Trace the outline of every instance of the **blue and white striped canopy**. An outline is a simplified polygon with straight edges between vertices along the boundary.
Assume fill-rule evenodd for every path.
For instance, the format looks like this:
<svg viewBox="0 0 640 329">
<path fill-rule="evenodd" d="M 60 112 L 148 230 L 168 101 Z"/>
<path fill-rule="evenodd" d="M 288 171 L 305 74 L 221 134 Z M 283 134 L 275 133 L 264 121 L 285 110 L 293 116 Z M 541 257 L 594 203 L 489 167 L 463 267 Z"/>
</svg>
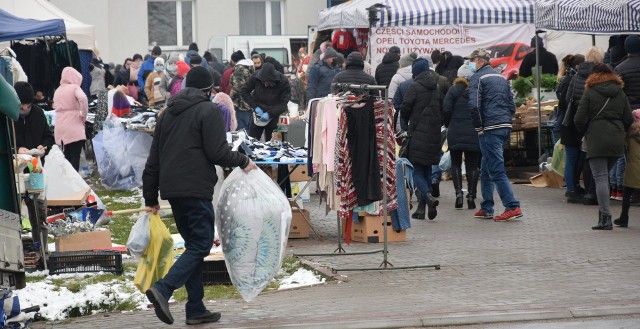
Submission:
<svg viewBox="0 0 640 329">
<path fill-rule="evenodd" d="M 463 24 L 468 25 L 482 25 L 534 23 L 534 0 L 395 0 L 353 0 L 343 4 L 321 11 L 319 15 L 318 30 L 342 28 L 369 28 L 367 8 L 375 4 L 380 4 L 386 6 L 378 16 L 379 20 L 374 25 L 378 27 L 402 26 L 451 25 Z"/>
<path fill-rule="evenodd" d="M 640 32 L 640 0 L 608 0 L 604 1 L 594 0 L 536 0 L 536 8 L 538 12 L 538 18 L 536 22 L 536 27 L 540 29 L 579 32 L 593 34 L 610 34 L 630 32 Z"/>
</svg>

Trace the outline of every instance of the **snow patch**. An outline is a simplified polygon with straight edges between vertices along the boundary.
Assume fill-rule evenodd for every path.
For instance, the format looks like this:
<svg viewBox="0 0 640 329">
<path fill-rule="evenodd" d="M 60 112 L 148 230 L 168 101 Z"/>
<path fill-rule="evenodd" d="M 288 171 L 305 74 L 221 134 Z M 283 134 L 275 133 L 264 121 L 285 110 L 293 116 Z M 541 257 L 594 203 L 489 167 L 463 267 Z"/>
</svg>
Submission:
<svg viewBox="0 0 640 329">
<path fill-rule="evenodd" d="M 139 196 L 127 196 L 123 197 L 115 197 L 110 200 L 109 203 L 121 203 L 125 204 L 140 203 L 140 201 L 141 201 Z"/>
<path fill-rule="evenodd" d="M 303 268 L 299 268 L 295 273 L 288 277 L 281 279 L 279 283 L 280 285 L 278 289 L 279 290 L 294 288 L 299 287 L 312 285 L 326 282 L 325 278 L 315 274 L 311 271 Z"/>
</svg>

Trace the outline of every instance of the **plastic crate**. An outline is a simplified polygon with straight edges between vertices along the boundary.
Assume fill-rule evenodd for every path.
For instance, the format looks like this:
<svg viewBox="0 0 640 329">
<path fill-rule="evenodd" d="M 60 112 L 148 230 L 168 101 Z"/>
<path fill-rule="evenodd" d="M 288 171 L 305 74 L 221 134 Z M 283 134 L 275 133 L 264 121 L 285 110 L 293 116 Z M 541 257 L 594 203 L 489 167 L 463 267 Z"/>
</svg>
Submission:
<svg viewBox="0 0 640 329">
<path fill-rule="evenodd" d="M 208 285 L 228 285 L 232 284 L 229 274 L 227 270 L 226 265 L 224 260 L 215 260 L 213 261 L 205 261 L 203 269 L 203 284 Z"/>
<path fill-rule="evenodd" d="M 65 273 L 82 273 L 105 272 L 110 272 L 119 275 L 123 273 L 122 255 L 119 252 L 104 250 L 98 251 L 81 251 L 55 252 L 51 253 L 48 260 L 49 275 Z"/>
</svg>

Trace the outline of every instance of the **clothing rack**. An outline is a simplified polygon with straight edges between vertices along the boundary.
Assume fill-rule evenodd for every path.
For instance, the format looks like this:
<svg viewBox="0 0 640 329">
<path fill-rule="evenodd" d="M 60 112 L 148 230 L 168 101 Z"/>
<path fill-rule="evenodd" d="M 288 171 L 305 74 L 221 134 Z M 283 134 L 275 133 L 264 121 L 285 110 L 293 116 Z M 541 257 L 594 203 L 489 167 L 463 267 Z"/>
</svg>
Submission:
<svg viewBox="0 0 640 329">
<path fill-rule="evenodd" d="M 354 252 L 348 253 L 342 248 L 341 239 L 342 231 L 339 216 L 337 221 L 338 229 L 338 248 L 332 253 L 296 254 L 293 256 L 334 256 L 353 255 L 372 254 L 382 252 L 383 256 L 383 260 L 379 267 L 375 268 L 331 268 L 334 274 L 340 271 L 359 271 L 382 270 L 408 269 L 421 268 L 432 268 L 439 270 L 441 265 L 420 265 L 402 266 L 396 267 L 388 261 L 388 203 L 388 193 L 386 187 L 383 190 L 383 215 L 384 219 L 383 242 L 383 248 L 379 250 L 360 252 Z M 384 91 L 384 107 L 385 115 L 388 115 L 389 108 L 388 97 L 388 87 L 383 85 L 354 84 L 344 83 L 331 83 L 332 90 L 352 91 L 356 90 L 361 91 L 374 91 L 372 90 Z M 387 145 L 389 137 L 387 133 L 387 129 L 383 129 L 384 137 L 384 151 L 385 161 L 388 154 L 388 149 Z M 387 183 L 387 171 L 383 169 L 383 181 Z M 384 124 L 387 125 L 386 119 Z"/>
</svg>

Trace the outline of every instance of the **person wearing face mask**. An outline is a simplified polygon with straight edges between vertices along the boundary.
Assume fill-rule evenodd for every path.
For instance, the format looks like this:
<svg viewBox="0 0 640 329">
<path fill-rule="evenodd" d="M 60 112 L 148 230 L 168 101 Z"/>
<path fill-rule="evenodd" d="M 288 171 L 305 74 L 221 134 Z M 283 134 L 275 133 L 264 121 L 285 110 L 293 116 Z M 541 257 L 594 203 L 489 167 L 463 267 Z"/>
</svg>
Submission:
<svg viewBox="0 0 640 329">
<path fill-rule="evenodd" d="M 165 68 L 164 63 L 164 59 L 161 57 L 157 57 L 154 61 L 154 71 L 148 75 L 145 84 L 145 92 L 148 97 L 149 107 L 154 107 L 163 104 L 165 98 L 160 91 L 160 86 L 162 79 L 165 75 L 164 70 Z"/>
<path fill-rule="evenodd" d="M 482 156 L 481 163 L 481 191 L 483 199 L 480 209 L 473 216 L 477 218 L 490 219 L 497 221 L 509 221 L 523 216 L 519 201 L 515 199 L 510 183 L 505 170 L 503 153 L 504 149 L 504 144 L 509 142 L 512 124 L 512 116 L 515 111 L 515 106 L 509 83 L 503 76 L 497 73 L 490 65 L 490 52 L 480 47 L 469 56 L 469 68 L 474 74 L 470 77 L 469 90 L 469 106 L 474 126 L 479 136 L 479 143 Z M 494 203 L 493 199 L 494 189 L 497 189 L 506 211 L 499 216 L 493 217 L 494 209 Z"/>
<path fill-rule="evenodd" d="M 202 280 L 203 260 L 209 253 L 214 241 L 214 210 L 211 202 L 217 178 L 215 170 L 211 170 L 216 164 L 225 167 L 241 167 L 246 173 L 258 168 L 248 157 L 238 152 L 232 151 L 227 142 L 223 112 L 210 99 L 213 86 L 213 79 L 205 67 L 193 67 L 186 76 L 186 88 L 169 100 L 165 111 L 157 120 L 152 144 L 143 175 L 143 194 L 145 205 L 152 208 L 152 212 L 156 215 L 159 208 L 159 189 L 162 198 L 168 200 L 171 206 L 178 231 L 186 241 L 186 250 L 177 260 L 166 275 L 145 292 L 146 296 L 154 305 L 155 313 L 160 320 L 168 324 L 174 323 L 168 303 L 174 291 L 182 286 L 186 287 L 188 298 L 186 305 L 186 325 L 216 322 L 222 315 L 218 312 L 207 311 L 202 300 L 204 293 Z"/>
<path fill-rule="evenodd" d="M 122 85 L 126 86 L 129 80 L 130 70 L 130 66 L 133 61 L 131 58 L 126 58 L 122 67 L 118 72 L 116 78 L 114 82 L 114 86 Z"/>
<path fill-rule="evenodd" d="M 19 154 L 27 154 L 31 150 L 36 149 L 42 161 L 54 143 L 54 137 L 46 118 L 42 109 L 33 103 L 34 99 L 34 91 L 30 84 L 26 82 L 18 82 L 13 86 L 21 103 L 18 121 L 15 123 L 16 145 Z M 37 242 L 47 250 L 46 205 L 46 201 L 29 197 L 25 198 L 32 230 L 33 241 Z"/>
<path fill-rule="evenodd" d="M 315 64 L 310 71 L 307 82 L 307 99 L 311 99 L 315 98 L 324 97 L 331 93 L 331 84 L 335 76 L 340 71 L 336 66 L 336 59 L 338 55 L 337 51 L 332 48 L 328 48 L 323 59 Z"/>
<path fill-rule="evenodd" d="M 166 103 L 171 96 L 171 83 L 177 76 L 177 63 L 180 59 L 177 54 L 171 54 L 167 61 L 165 63 L 165 67 L 164 74 L 161 79 L 159 87 L 159 92 L 164 98 Z"/>
</svg>

